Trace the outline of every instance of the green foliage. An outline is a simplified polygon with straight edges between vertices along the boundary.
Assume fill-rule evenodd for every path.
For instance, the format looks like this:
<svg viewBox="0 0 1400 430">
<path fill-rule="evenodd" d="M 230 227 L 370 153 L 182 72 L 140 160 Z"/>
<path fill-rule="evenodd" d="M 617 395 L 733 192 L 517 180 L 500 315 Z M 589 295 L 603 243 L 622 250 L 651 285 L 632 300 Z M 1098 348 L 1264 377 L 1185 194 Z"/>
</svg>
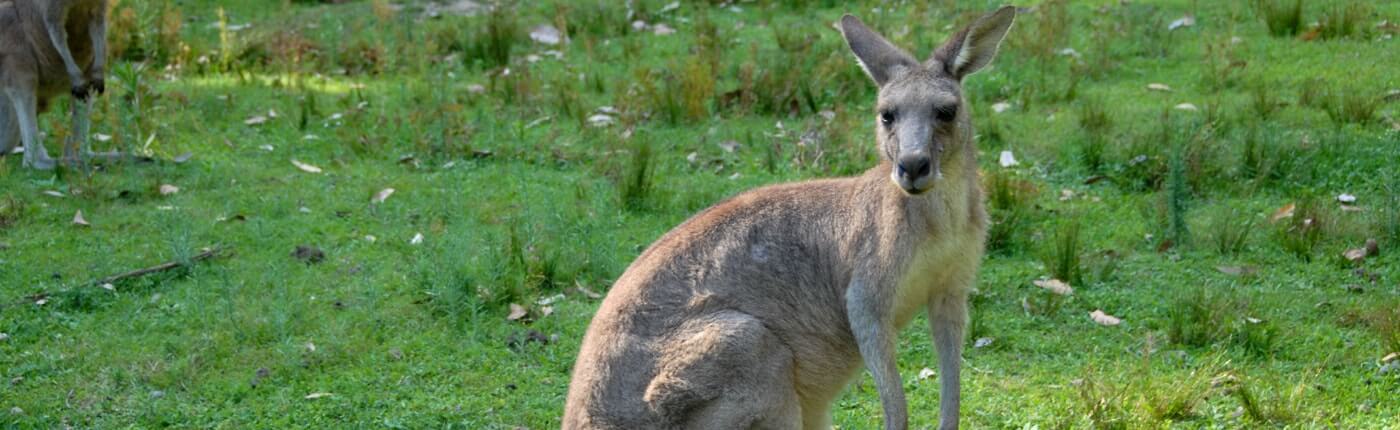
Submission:
<svg viewBox="0 0 1400 430">
<path fill-rule="evenodd" d="M 1081 226 L 1077 220 L 1070 219 L 1061 221 L 1054 228 L 1041 252 L 1043 262 L 1052 277 L 1074 285 L 1082 285 L 1084 271 L 1081 265 L 1082 252 L 1081 245 Z"/>
<path fill-rule="evenodd" d="M 1301 33 L 1304 24 L 1302 16 L 1303 8 L 1303 0 L 1255 0 L 1255 11 L 1262 19 L 1271 34 L 1277 37 L 1284 37 L 1291 36 Z"/>
</svg>

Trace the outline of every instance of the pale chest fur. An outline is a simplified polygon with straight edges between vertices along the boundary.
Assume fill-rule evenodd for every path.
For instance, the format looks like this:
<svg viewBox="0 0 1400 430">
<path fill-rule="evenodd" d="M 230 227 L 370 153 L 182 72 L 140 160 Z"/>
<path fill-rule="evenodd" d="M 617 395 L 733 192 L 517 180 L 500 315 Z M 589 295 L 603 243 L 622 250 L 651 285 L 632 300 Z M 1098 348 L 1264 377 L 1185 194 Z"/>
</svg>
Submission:
<svg viewBox="0 0 1400 430">
<path fill-rule="evenodd" d="M 895 321 L 898 327 L 903 327 L 928 303 L 928 299 L 934 295 L 949 292 L 967 293 L 957 289 L 971 289 L 982 257 L 984 234 L 971 218 L 969 189 L 960 188 L 955 192 L 943 193 L 937 197 L 940 216 L 932 224 L 931 235 L 919 244 L 899 279 L 894 305 Z"/>
</svg>

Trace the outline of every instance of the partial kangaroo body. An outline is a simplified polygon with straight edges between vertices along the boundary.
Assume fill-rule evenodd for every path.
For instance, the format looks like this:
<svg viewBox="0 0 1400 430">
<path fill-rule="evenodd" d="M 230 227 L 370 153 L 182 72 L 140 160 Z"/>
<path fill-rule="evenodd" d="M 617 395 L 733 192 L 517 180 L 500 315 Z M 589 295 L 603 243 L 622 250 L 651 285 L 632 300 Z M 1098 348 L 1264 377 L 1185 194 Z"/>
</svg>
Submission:
<svg viewBox="0 0 1400 430">
<path fill-rule="evenodd" d="M 584 338 L 566 403 L 564 429 L 632 429 L 829 428 L 829 406 L 864 363 L 874 378 L 884 410 L 886 429 L 907 428 L 907 407 L 895 360 L 895 336 L 921 310 L 926 310 L 939 357 L 941 428 L 958 427 L 960 357 L 969 295 L 983 253 L 986 219 L 977 173 L 972 131 L 960 93 L 961 78 L 988 64 L 1015 15 L 1009 6 L 981 19 L 949 41 L 925 65 L 917 62 L 848 15 L 842 19 L 842 31 L 865 69 L 881 88 L 876 127 L 883 162 L 861 176 L 772 186 L 750 191 L 711 207 L 663 236 L 633 262 L 608 293 Z"/>
<path fill-rule="evenodd" d="M 64 156 L 75 161 L 82 156 L 95 155 L 111 158 L 116 154 L 83 154 L 88 124 L 87 101 L 89 94 L 105 92 L 106 18 L 106 0 L 0 0 L 0 155 L 8 154 L 17 143 L 25 146 L 24 165 L 43 170 L 52 169 L 57 164 L 49 156 L 39 137 L 37 116 L 47 110 L 53 98 L 65 93 L 75 96 L 72 112 L 74 137 L 64 147 Z"/>
</svg>

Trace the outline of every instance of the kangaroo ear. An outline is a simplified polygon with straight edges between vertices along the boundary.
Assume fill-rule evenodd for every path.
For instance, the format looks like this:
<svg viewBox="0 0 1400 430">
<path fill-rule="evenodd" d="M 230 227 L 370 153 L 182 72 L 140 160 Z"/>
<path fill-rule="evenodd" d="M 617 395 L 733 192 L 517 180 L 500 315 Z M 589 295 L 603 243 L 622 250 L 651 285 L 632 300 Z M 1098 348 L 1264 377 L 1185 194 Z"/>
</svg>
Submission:
<svg viewBox="0 0 1400 430">
<path fill-rule="evenodd" d="M 985 67 L 995 56 L 1001 42 L 1014 21 L 1017 9 L 1013 6 L 1003 6 L 997 10 L 980 18 L 967 28 L 956 34 L 934 53 L 934 59 L 943 65 L 946 72 L 959 80 Z"/>
<path fill-rule="evenodd" d="M 867 27 L 857 18 L 848 14 L 842 17 L 840 21 L 840 28 L 848 45 L 857 58 L 861 66 L 878 86 L 883 86 L 894 77 L 916 66 L 918 62 L 912 57 L 892 44 L 884 38 Z"/>
</svg>

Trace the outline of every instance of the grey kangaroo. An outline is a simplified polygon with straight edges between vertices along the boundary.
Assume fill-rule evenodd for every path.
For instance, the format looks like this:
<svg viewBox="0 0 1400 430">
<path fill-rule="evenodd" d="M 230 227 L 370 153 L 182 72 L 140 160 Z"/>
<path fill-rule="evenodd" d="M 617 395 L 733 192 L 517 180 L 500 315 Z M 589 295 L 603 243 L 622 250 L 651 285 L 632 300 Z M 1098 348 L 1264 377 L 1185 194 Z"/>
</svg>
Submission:
<svg viewBox="0 0 1400 430">
<path fill-rule="evenodd" d="M 37 116 L 47 110 L 53 97 L 66 92 L 73 94 L 73 136 L 65 146 L 64 157 L 72 161 L 91 155 L 115 158 L 115 154 L 88 154 L 85 145 L 88 125 L 87 102 L 89 95 L 106 91 L 104 78 L 106 47 L 105 37 L 107 5 L 106 0 L 0 0 L 0 155 L 9 154 L 17 142 L 22 141 L 25 148 L 23 165 L 42 170 L 53 169 L 56 164 L 42 144 L 39 134 Z"/>
<path fill-rule="evenodd" d="M 671 429 L 830 428 L 830 404 L 865 364 L 882 401 L 885 429 L 907 429 L 907 404 L 896 362 L 896 335 L 921 309 L 926 312 L 939 359 L 940 429 L 957 429 L 960 403 L 960 362 L 970 294 L 982 258 L 987 221 L 977 171 L 973 133 L 960 81 L 990 63 L 1016 15 L 1014 7 L 1002 7 L 954 35 L 921 63 L 848 14 L 839 21 L 844 37 L 865 71 L 879 88 L 874 117 L 880 164 L 860 176 L 770 186 L 747 192 L 711 207 L 672 230 L 644 251 L 617 280 L 590 324 L 574 368 L 563 417 L 564 429 Z"/>
</svg>

